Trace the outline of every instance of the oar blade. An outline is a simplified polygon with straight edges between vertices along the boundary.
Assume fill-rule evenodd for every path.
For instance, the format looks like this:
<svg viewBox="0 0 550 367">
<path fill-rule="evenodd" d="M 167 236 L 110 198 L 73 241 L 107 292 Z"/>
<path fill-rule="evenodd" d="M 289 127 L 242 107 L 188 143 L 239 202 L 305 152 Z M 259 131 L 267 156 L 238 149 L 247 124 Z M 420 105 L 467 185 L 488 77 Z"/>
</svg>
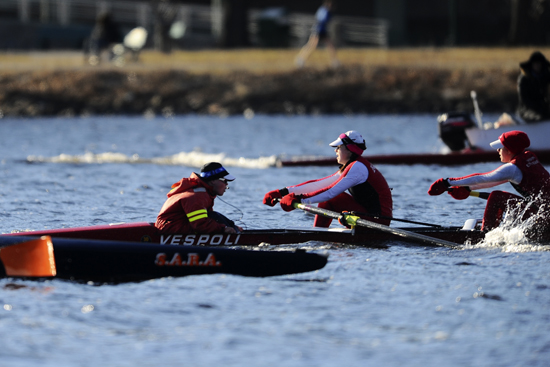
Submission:
<svg viewBox="0 0 550 367">
<path fill-rule="evenodd" d="M 0 248 L 0 260 L 3 265 L 7 276 L 20 277 L 52 277 L 56 275 L 56 267 L 51 238 L 47 235 L 40 238 Z"/>
</svg>

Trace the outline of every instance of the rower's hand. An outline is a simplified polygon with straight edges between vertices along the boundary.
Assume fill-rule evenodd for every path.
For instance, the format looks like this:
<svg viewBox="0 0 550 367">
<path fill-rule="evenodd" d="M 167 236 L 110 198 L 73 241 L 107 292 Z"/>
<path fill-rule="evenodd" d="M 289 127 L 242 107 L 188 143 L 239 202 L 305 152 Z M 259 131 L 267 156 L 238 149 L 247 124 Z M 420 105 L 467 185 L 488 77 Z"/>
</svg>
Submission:
<svg viewBox="0 0 550 367">
<path fill-rule="evenodd" d="M 453 186 L 448 189 L 449 196 L 450 194 L 454 199 L 459 200 L 463 200 L 469 197 L 471 192 L 471 190 L 466 186 Z"/>
<path fill-rule="evenodd" d="M 238 232 L 232 227 L 225 227 L 224 232 L 224 233 L 229 234 L 235 234 Z"/>
<path fill-rule="evenodd" d="M 278 199 L 280 199 L 283 197 L 280 192 L 280 190 L 274 190 L 265 194 L 265 195 L 263 199 L 263 204 L 271 206 L 275 206 L 278 201 Z"/>
<path fill-rule="evenodd" d="M 281 208 L 285 211 L 289 212 L 295 209 L 293 206 L 294 203 L 301 203 L 301 198 L 297 196 L 293 193 L 290 193 L 282 198 L 280 201 Z"/>
<path fill-rule="evenodd" d="M 447 180 L 448 179 L 440 178 L 431 185 L 428 191 L 428 194 L 432 196 L 440 195 L 446 191 L 450 186 L 450 185 Z"/>
</svg>

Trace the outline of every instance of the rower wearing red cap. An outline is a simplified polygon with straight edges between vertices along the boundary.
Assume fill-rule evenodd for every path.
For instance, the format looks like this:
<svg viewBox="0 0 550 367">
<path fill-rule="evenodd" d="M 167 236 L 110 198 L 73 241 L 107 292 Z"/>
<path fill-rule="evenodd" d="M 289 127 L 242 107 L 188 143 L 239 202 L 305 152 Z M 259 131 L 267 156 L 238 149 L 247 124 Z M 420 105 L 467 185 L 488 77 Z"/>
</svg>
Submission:
<svg viewBox="0 0 550 367">
<path fill-rule="evenodd" d="M 513 205 L 520 205 L 524 208 L 531 203 L 530 210 L 527 215 L 535 214 L 534 210 L 542 215 L 539 224 L 546 226 L 550 223 L 549 217 L 550 209 L 550 174 L 538 160 L 535 154 L 525 149 L 531 145 L 527 134 L 517 130 L 503 133 L 498 139 L 489 145 L 498 150 L 501 160 L 505 164 L 494 170 L 486 173 L 478 173 L 463 177 L 440 179 L 434 182 L 428 190 L 428 195 L 439 195 L 446 191 L 455 199 L 462 200 L 468 197 L 471 189 L 476 189 L 492 187 L 508 182 L 522 195 L 521 197 L 507 192 L 499 191 L 494 191 L 489 195 L 483 219 L 482 230 L 491 230 L 499 225 L 505 212 Z"/>
<path fill-rule="evenodd" d="M 365 158 L 361 156 L 366 147 L 363 137 L 356 131 L 352 130 L 342 134 L 329 145 L 335 148 L 337 162 L 341 165 L 339 170 L 330 176 L 271 191 L 264 195 L 263 203 L 273 207 L 279 200 L 283 210 L 290 211 L 294 209 L 293 204 L 298 203 L 310 204 L 315 203 L 321 208 L 338 212 L 352 211 L 368 220 L 382 224 L 389 225 L 392 214 L 392 198 L 391 191 L 383 175 Z M 333 219 L 316 215 L 314 221 L 314 227 L 329 227 Z"/>
</svg>

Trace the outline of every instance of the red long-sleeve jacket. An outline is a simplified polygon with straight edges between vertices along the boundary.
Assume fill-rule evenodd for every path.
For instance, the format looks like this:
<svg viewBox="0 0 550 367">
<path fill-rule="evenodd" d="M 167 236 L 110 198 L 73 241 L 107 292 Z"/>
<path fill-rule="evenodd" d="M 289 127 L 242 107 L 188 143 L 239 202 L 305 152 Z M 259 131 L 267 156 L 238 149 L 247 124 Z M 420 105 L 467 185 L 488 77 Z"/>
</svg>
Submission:
<svg viewBox="0 0 550 367">
<path fill-rule="evenodd" d="M 167 199 L 157 217 L 155 227 L 164 232 L 181 234 L 192 233 L 224 233 L 225 225 L 219 223 L 208 217 L 208 212 L 213 211 L 214 200 L 216 196 L 213 192 L 211 187 L 207 184 L 196 174 L 192 173 L 190 177 L 181 179 L 179 182 L 172 185 L 172 189 L 167 195 Z"/>
</svg>

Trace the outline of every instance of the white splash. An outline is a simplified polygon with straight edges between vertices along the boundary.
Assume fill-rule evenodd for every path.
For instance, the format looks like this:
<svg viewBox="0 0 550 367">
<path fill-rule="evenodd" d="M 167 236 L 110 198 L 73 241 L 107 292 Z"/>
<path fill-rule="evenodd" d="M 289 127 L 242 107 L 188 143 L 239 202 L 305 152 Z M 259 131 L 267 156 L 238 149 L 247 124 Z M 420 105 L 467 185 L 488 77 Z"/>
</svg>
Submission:
<svg viewBox="0 0 550 367">
<path fill-rule="evenodd" d="M 172 165 L 179 165 L 193 167 L 199 167 L 209 162 L 218 162 L 227 167 L 239 167 L 255 169 L 262 169 L 276 166 L 278 161 L 276 156 L 254 158 L 250 158 L 238 157 L 240 158 L 227 157 L 224 153 L 214 154 L 210 154 L 199 152 L 181 152 L 171 156 L 152 158 L 143 158 L 136 154 L 130 156 L 120 153 L 109 152 L 96 154 L 87 151 L 84 155 L 74 155 L 62 154 L 53 157 L 31 156 L 27 156 L 27 162 L 32 163 L 62 163 L 85 164 L 99 164 L 112 163 Z"/>
<path fill-rule="evenodd" d="M 529 252 L 550 251 L 550 242 L 538 243 L 533 237 L 527 234 L 533 233 L 533 229 L 537 227 L 538 222 L 544 221 L 544 213 L 546 212 L 544 205 L 535 210 L 531 204 L 525 207 L 517 206 L 509 208 L 502 221 L 498 227 L 486 233 L 484 240 L 477 244 L 464 247 L 467 248 L 498 248 L 503 252 Z"/>
</svg>

